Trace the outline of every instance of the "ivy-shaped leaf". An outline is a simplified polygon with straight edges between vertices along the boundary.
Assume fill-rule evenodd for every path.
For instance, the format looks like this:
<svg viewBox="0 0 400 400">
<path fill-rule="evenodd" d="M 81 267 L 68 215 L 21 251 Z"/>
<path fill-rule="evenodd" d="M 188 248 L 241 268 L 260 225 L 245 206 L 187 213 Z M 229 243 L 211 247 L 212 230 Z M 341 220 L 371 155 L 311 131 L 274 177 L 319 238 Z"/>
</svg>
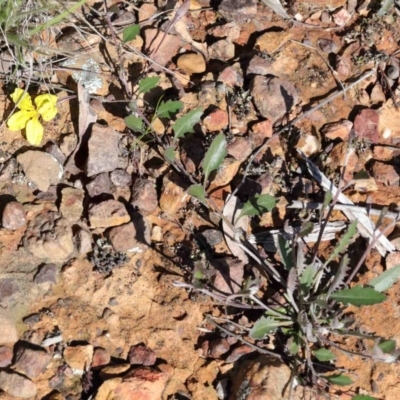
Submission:
<svg viewBox="0 0 400 400">
<path fill-rule="evenodd" d="M 133 115 L 130 115 L 124 118 L 124 119 L 126 126 L 136 132 L 143 132 L 143 123 L 142 119 Z"/>
<path fill-rule="evenodd" d="M 138 85 L 139 87 L 139 93 L 146 93 L 158 85 L 160 78 L 159 76 L 154 76 L 156 77 L 147 77 L 141 80 Z"/>
<path fill-rule="evenodd" d="M 301 292 L 305 295 L 307 295 L 312 285 L 316 271 L 313 266 L 309 266 L 305 268 L 300 277 L 299 280 Z"/>
<path fill-rule="evenodd" d="M 208 181 L 210 173 L 219 168 L 227 154 L 227 143 L 224 134 L 220 133 L 215 137 L 205 155 L 203 162 L 204 180 L 205 185 Z"/>
<path fill-rule="evenodd" d="M 259 216 L 267 211 L 271 211 L 275 207 L 278 200 L 274 197 L 267 194 L 262 195 L 256 195 L 248 200 L 244 205 L 239 217 L 246 216 L 255 216 L 255 215 Z"/>
<path fill-rule="evenodd" d="M 351 304 L 356 306 L 371 305 L 378 304 L 386 300 L 386 296 L 382 294 L 371 288 L 365 288 L 360 286 L 356 286 L 350 289 L 344 289 L 331 294 L 331 299 L 335 300 L 344 304 Z"/>
<path fill-rule="evenodd" d="M 175 162 L 175 147 L 171 146 L 170 146 L 166 148 L 164 154 L 165 158 L 168 162 L 173 163 Z"/>
<path fill-rule="evenodd" d="M 156 111 L 156 116 L 162 118 L 170 118 L 175 114 L 183 107 L 183 103 L 179 101 L 172 101 L 168 100 L 170 101 L 162 102 L 160 104 Z"/>
<path fill-rule="evenodd" d="M 327 260 L 324 265 L 324 267 L 326 266 L 340 254 L 347 249 L 351 239 L 355 235 L 357 231 L 356 226 L 357 228 L 357 220 L 354 220 L 349 226 L 346 232 L 343 236 L 338 242 L 338 243 Z"/>
<path fill-rule="evenodd" d="M 127 27 L 123 30 L 123 42 L 126 43 L 135 39 L 135 38 L 140 32 L 140 25 L 136 24 L 134 24 Z"/>
<path fill-rule="evenodd" d="M 353 382 L 351 378 L 342 374 L 337 374 L 335 375 L 325 376 L 321 376 L 324 378 L 330 382 L 330 383 L 335 384 L 341 386 L 346 386 L 352 384 Z"/>
<path fill-rule="evenodd" d="M 321 362 L 331 361 L 332 360 L 336 358 L 334 354 L 329 350 L 324 348 L 322 348 L 313 352 L 314 356 Z"/>
<path fill-rule="evenodd" d="M 172 127 L 174 134 L 174 142 L 179 138 L 183 137 L 186 133 L 190 133 L 194 131 L 194 126 L 201 121 L 200 120 L 203 113 L 202 109 L 198 108 L 192 110 L 183 116 L 177 119 L 175 123 Z"/>
<path fill-rule="evenodd" d="M 201 202 L 206 203 L 206 194 L 203 186 L 199 184 L 197 184 L 189 187 L 187 191 L 189 195 L 190 195 L 196 198 L 201 201 Z"/>
<path fill-rule="evenodd" d="M 397 282 L 400 277 L 400 264 L 399 264 L 385 271 L 377 277 L 371 280 L 368 285 L 373 287 L 376 291 L 381 292 L 383 292 L 389 289 L 393 284 Z"/>
</svg>

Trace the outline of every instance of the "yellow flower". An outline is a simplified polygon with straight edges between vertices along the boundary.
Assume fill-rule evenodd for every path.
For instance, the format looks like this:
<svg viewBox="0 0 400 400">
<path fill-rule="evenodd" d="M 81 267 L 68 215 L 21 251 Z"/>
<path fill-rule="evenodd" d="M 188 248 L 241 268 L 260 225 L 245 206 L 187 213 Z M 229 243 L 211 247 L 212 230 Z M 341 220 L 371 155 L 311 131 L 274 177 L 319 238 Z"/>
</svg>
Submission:
<svg viewBox="0 0 400 400">
<path fill-rule="evenodd" d="M 51 120 L 57 115 L 57 96 L 48 94 L 40 95 L 34 99 L 35 107 L 33 104 L 30 95 L 22 89 L 18 88 L 10 95 L 14 103 L 18 104 L 19 111 L 12 115 L 8 120 L 7 125 L 12 132 L 26 128 L 26 137 L 29 143 L 36 146 L 40 145 L 43 135 L 44 129 L 39 119 L 40 116 L 46 122 Z"/>
</svg>

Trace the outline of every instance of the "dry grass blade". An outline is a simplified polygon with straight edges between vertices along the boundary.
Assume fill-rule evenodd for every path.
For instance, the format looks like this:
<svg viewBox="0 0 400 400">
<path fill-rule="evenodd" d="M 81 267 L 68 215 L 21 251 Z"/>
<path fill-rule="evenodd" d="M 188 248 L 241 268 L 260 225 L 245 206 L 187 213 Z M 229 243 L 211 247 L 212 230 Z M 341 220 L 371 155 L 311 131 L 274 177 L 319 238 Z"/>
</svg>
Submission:
<svg viewBox="0 0 400 400">
<path fill-rule="evenodd" d="M 395 249 L 391 243 L 385 236 L 381 235 L 377 238 L 376 237 L 377 230 L 375 225 L 368 216 L 366 210 L 361 209 L 357 210 L 345 210 L 343 211 L 347 218 L 351 221 L 357 220 L 358 222 L 357 227 L 361 235 L 371 241 L 375 240 L 375 246 L 381 255 L 383 256 L 388 252 L 393 252 Z M 302 153 L 299 151 L 303 158 L 306 162 L 307 168 L 312 177 L 320 184 L 325 191 L 331 191 L 333 196 L 336 196 L 338 190 L 334 184 L 319 170 L 317 166 Z M 338 194 L 338 201 L 343 204 L 353 205 L 355 204 L 342 193 Z"/>
</svg>

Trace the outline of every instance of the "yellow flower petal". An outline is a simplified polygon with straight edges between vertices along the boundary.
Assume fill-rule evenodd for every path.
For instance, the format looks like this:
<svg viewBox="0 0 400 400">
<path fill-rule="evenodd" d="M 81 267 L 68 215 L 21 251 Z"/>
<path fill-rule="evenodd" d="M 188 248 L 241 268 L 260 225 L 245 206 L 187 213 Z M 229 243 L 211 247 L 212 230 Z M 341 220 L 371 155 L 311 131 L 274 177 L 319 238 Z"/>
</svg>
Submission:
<svg viewBox="0 0 400 400">
<path fill-rule="evenodd" d="M 9 118 L 7 122 L 8 128 L 12 131 L 17 131 L 25 128 L 29 120 L 33 118 L 37 112 L 34 110 L 30 111 L 24 110 L 22 110 L 15 113 Z"/>
<path fill-rule="evenodd" d="M 29 111 L 34 110 L 34 108 L 30 95 L 23 90 L 24 89 L 16 88 L 15 90 L 10 96 L 14 103 L 17 104 L 19 100 L 20 102 L 17 107 L 21 110 L 24 110 Z M 20 101 L 21 97 L 23 99 Z"/>
<path fill-rule="evenodd" d="M 44 121 L 49 121 L 53 119 L 56 115 L 57 113 L 57 106 L 56 108 L 57 100 L 57 96 L 48 94 L 44 94 L 46 95 L 41 95 L 36 97 L 35 99 L 35 103 L 38 111 L 42 117 Z"/>
<path fill-rule="evenodd" d="M 44 129 L 41 123 L 39 122 L 38 115 L 37 115 L 30 120 L 29 120 L 26 126 L 26 137 L 29 143 L 36 146 L 39 146 L 42 140 Z"/>
</svg>

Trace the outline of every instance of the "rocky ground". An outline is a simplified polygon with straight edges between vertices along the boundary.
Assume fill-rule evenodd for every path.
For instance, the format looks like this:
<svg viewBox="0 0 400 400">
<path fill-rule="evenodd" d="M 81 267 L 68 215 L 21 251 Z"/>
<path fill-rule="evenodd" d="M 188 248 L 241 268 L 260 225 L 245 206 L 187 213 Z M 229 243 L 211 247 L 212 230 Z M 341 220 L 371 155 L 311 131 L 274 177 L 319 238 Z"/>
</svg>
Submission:
<svg viewBox="0 0 400 400">
<path fill-rule="evenodd" d="M 298 148 L 318 163 L 326 175 L 337 184 L 341 168 L 346 164 L 345 181 L 364 173 L 345 193 L 356 204 L 377 209 L 387 206 L 394 212 L 400 201 L 399 170 L 399 57 L 400 27 L 395 9 L 378 16 L 379 4 L 366 0 L 296 0 L 285 9 L 292 19 L 284 19 L 263 3 L 254 0 L 190 1 L 190 10 L 182 15 L 175 27 L 163 35 L 175 12 L 158 16 L 159 11 L 172 8 L 170 4 L 108 1 L 108 15 L 101 4 L 90 2 L 73 19 L 40 38 L 48 49 L 60 51 L 58 56 L 35 51 L 32 56 L 33 72 L 23 68 L 11 79 L 8 48 L 1 48 L 1 113 L 4 121 L 0 130 L 0 398 L 127 400 L 132 399 L 228 399 L 232 400 L 281 399 L 291 371 L 284 363 L 268 358 L 238 338 L 217 330 L 204 316 L 225 317 L 225 310 L 214 298 L 173 285 L 192 281 L 197 261 L 208 256 L 214 261 L 207 271 L 216 288 L 231 294 L 238 291 L 249 269 L 224 240 L 220 222 L 185 192 L 190 184 L 188 176 L 201 177 L 201 162 L 212 139 L 221 131 L 228 137 L 228 156 L 207 190 L 214 204 L 222 210 L 227 196 L 239 185 L 251 154 L 283 126 L 291 124 L 293 128 L 275 136 L 256 158 L 238 195 L 243 202 L 255 193 L 269 193 L 278 199 L 277 211 L 267 213 L 257 220 L 256 232 L 283 228 L 285 223 L 302 216 L 287 207 L 294 200 L 310 201 L 321 190 L 312 178 L 295 172 L 300 161 L 293 154 Z M 296 388 L 292 398 L 350 398 L 357 393 L 388 400 L 398 399 L 400 366 L 337 353 L 337 366 L 351 372 L 354 383 L 347 387 Z M 131 99 L 146 117 L 152 114 L 161 95 L 166 100 L 178 100 L 184 103 L 182 114 L 199 107 L 204 113 L 192 133 L 181 139 L 179 156 L 186 175 L 169 166 L 158 145 L 170 143 L 171 129 L 168 117 L 153 120 L 154 139 L 146 140 L 125 125 Z M 9 97 L 16 85 L 24 88 L 28 81 L 31 96 L 51 90 L 58 98 L 58 117 L 44 124 L 44 137 L 39 147 L 28 144 L 22 131 L 10 132 L 5 122 L 15 106 Z M 389 300 L 378 306 L 349 310 L 365 331 L 400 341 L 398 283 L 389 292 Z M 394 247 L 386 256 L 373 248 L 358 278 L 363 283 L 398 263 L 399 233 L 395 223 L 386 233 Z M 142 77 L 160 77 L 159 84 L 148 93 L 138 94 L 137 83 Z M 124 27 L 137 22 L 141 32 L 123 48 L 120 41 Z M 240 322 L 245 325 L 256 318 L 252 313 L 241 309 Z M 358 339 L 348 338 L 342 343 L 351 349 L 361 345 Z M 331 220 L 348 222 L 340 211 L 335 211 Z M 354 254 L 366 248 L 366 242 L 359 238 Z M 237 283 L 237 288 L 227 287 L 226 274 Z M 328 254 L 333 245 L 327 240 L 321 252 Z M 354 150 L 348 158 L 348 145 L 351 140 Z M 273 343 L 259 343 L 260 347 L 273 348 Z"/>
</svg>

